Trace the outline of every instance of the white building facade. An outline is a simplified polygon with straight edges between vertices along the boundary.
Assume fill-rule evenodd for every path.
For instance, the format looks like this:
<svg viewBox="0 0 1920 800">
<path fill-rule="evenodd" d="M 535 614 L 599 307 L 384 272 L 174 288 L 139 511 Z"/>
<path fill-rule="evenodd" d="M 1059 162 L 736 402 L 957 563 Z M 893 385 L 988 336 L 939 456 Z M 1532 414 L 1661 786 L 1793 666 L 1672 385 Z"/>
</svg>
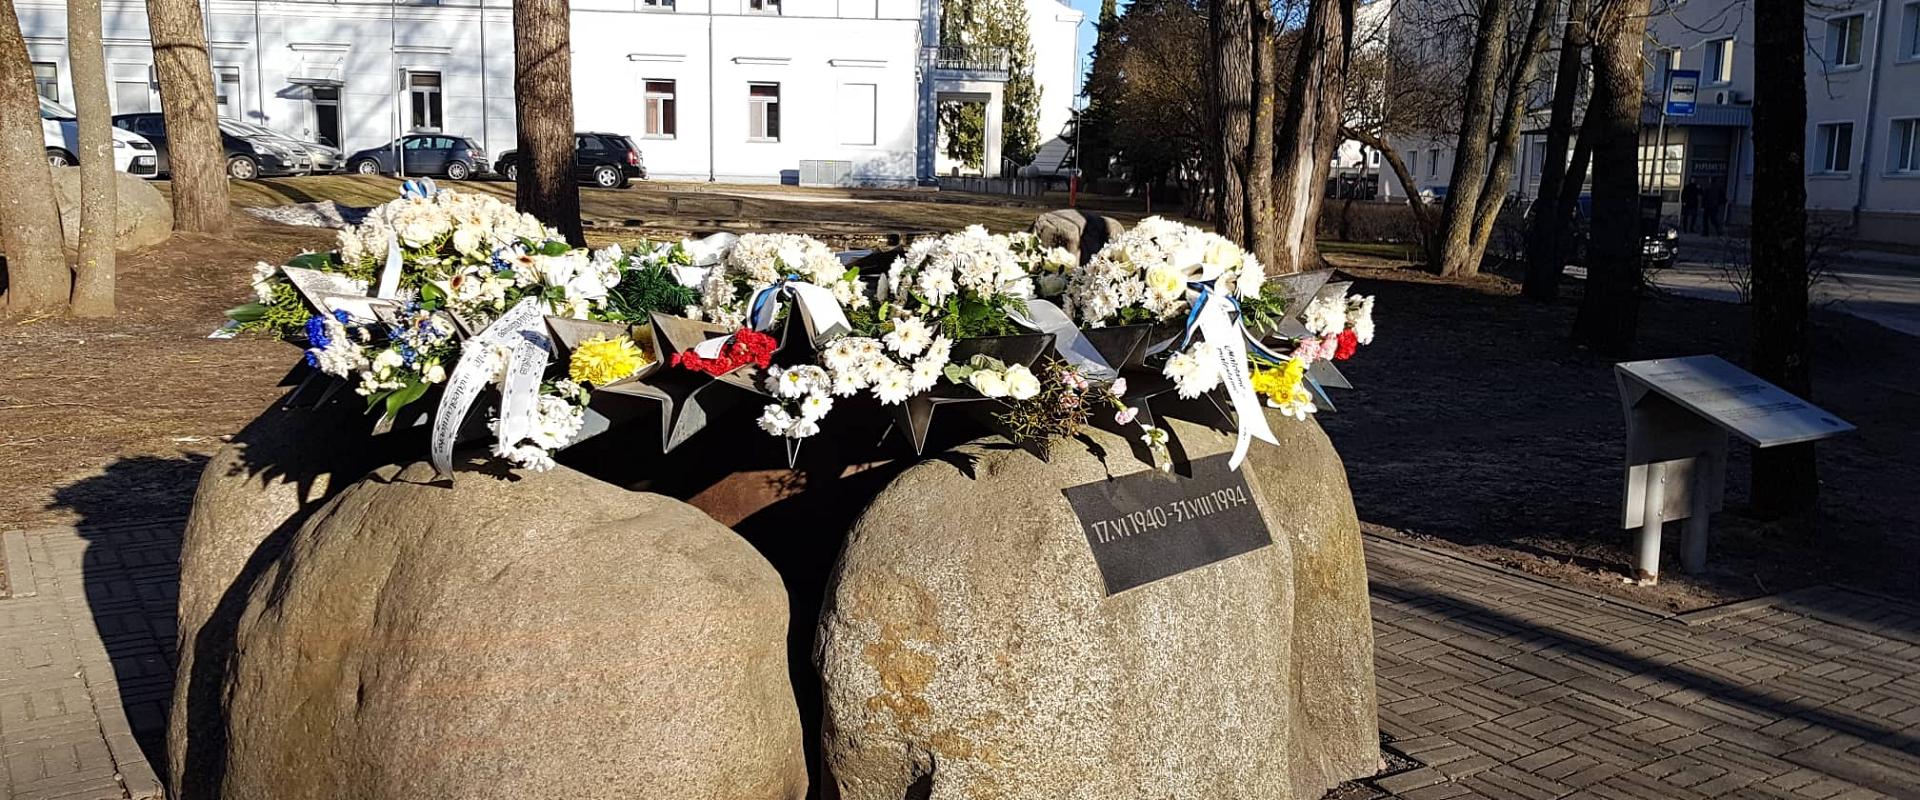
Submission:
<svg viewBox="0 0 1920 800">
<path fill-rule="evenodd" d="M 575 129 L 624 133 L 641 145 L 652 177 L 743 182 L 795 182 L 805 164 L 835 183 L 909 186 L 933 177 L 934 115 L 925 105 L 950 83 L 997 101 L 1005 73 L 962 69 L 986 58 L 937 50 L 938 0 L 574 0 L 571 23 Z M 386 144 L 400 134 L 431 131 L 469 137 L 495 155 L 516 145 L 512 11 L 509 0 L 368 3 L 315 0 L 271 2 L 206 1 L 208 36 L 221 114 L 354 151 Z M 114 113 L 160 110 L 144 2 L 103 2 L 105 48 Z M 22 0 L 16 4 L 43 95 L 70 101 L 64 2 Z M 1055 12 L 1078 14 L 1056 0 L 1030 0 L 1037 75 L 1047 98 L 1069 104 L 1074 91 L 1073 26 L 1061 25 Z"/>
</svg>

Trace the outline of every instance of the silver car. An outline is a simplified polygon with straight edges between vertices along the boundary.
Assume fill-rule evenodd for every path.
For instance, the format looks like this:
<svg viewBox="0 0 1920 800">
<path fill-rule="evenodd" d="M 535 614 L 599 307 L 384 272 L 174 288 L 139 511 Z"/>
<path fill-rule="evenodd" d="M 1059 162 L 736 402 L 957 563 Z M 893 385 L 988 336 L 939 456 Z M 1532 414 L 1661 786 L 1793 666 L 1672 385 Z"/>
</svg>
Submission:
<svg viewBox="0 0 1920 800">
<path fill-rule="evenodd" d="M 340 171 L 344 164 L 343 155 L 340 150 L 321 143 L 299 139 L 291 135 L 262 126 L 250 123 L 235 123 L 263 137 L 273 139 L 276 144 L 299 155 L 306 155 L 307 174 L 329 174 Z"/>
</svg>

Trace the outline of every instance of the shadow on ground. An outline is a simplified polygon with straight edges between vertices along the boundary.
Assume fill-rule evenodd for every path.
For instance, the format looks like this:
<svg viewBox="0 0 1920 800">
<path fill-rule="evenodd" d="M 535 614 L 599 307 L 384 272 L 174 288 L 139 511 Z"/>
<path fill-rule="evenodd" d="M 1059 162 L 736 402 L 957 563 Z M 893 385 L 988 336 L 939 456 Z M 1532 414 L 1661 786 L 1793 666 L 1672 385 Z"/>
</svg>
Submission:
<svg viewBox="0 0 1920 800">
<path fill-rule="evenodd" d="M 77 513 L 76 529 L 88 545 L 82 557 L 83 579 L 89 611 L 113 665 L 115 694 L 97 694 L 96 702 L 120 701 L 142 753 L 164 781 L 166 719 L 172 692 L 176 651 L 180 534 L 195 485 L 208 457 L 190 455 L 172 458 L 147 456 L 119 460 L 97 475 L 56 490 L 54 506 Z M 156 518 L 130 509 L 151 509 L 155 497 L 169 497 L 168 512 Z"/>
<path fill-rule="evenodd" d="M 1362 519 L 1416 535 L 1437 538 L 1508 566 L 1669 608 L 1693 608 L 1825 582 L 1840 582 L 1908 598 L 1920 597 L 1920 537 L 1909 521 L 1920 514 L 1920 494 L 1910 489 L 1920 477 L 1920 411 L 1920 340 L 1838 313 L 1816 312 L 1814 334 L 1815 402 L 1858 426 L 1859 432 L 1819 445 L 1823 507 L 1811 530 L 1796 530 L 1749 517 L 1749 448 L 1735 444 L 1728 475 L 1728 511 L 1715 517 L 1706 575 L 1680 576 L 1676 523 L 1671 524 L 1661 588 L 1623 587 L 1632 536 L 1619 528 L 1625 425 L 1610 361 L 1575 350 L 1568 339 L 1577 297 L 1545 305 L 1521 299 L 1514 283 L 1490 276 L 1473 282 L 1444 282 L 1422 273 L 1355 269 L 1357 293 L 1378 295 L 1379 340 L 1342 367 L 1359 389 L 1334 394 L 1343 411 L 1319 415 L 1345 460 Z M 1660 295 L 1643 304 L 1638 359 L 1713 353 L 1744 365 L 1750 328 L 1748 308 L 1731 304 Z"/>
</svg>

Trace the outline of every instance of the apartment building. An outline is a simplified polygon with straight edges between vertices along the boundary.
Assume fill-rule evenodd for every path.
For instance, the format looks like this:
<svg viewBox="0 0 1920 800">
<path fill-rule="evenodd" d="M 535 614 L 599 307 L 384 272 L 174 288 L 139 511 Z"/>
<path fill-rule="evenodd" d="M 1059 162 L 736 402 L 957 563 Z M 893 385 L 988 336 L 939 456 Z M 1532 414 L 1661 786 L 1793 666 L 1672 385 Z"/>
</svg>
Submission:
<svg viewBox="0 0 1920 800">
<path fill-rule="evenodd" d="M 626 133 L 640 143 L 654 177 L 749 182 L 794 181 L 805 167 L 811 177 L 861 185 L 910 185 L 933 177 L 937 117 L 930 106 L 946 99 L 999 103 L 1006 75 L 1005 54 L 939 46 L 939 0 L 574 0 L 571 19 L 575 128 Z M 353 150 L 386 144 L 402 133 L 441 132 L 469 136 L 493 154 L 515 146 L 512 15 L 510 0 L 395 0 L 391 2 L 206 0 L 206 23 L 220 114 Z M 103 5 L 105 48 L 114 113 L 159 110 L 144 2 L 108 0 Z M 1077 67 L 1073 41 L 1081 15 L 1057 0 L 1028 0 L 1042 101 L 1042 136 L 1051 136 L 1070 114 Z M 70 99 L 64 2 L 23 0 L 17 3 L 40 91 L 55 100 Z M 999 114 L 990 113 L 988 141 L 997 141 Z"/>
</svg>

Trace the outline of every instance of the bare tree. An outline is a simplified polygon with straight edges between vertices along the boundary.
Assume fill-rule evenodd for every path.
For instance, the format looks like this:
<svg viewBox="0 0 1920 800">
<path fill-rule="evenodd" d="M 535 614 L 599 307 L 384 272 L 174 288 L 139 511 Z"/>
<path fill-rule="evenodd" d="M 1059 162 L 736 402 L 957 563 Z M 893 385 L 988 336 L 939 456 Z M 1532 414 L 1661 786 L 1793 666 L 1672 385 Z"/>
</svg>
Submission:
<svg viewBox="0 0 1920 800">
<path fill-rule="evenodd" d="M 229 223 L 229 197 L 225 151 L 218 126 L 212 71 L 198 0 L 147 0 L 150 35 L 166 127 L 172 187 L 171 196 L 175 230 L 208 233 L 225 232 Z"/>
<path fill-rule="evenodd" d="M 1507 71 L 1504 106 L 1500 110 L 1498 131 L 1493 135 L 1490 163 L 1474 206 L 1470 244 L 1471 250 L 1465 262 L 1472 272 L 1477 272 L 1488 248 L 1496 222 L 1509 195 L 1508 189 L 1523 122 L 1527 114 L 1528 84 L 1533 75 L 1535 58 L 1545 48 L 1552 20 L 1559 7 L 1558 0 L 1534 0 L 1527 28 Z"/>
<path fill-rule="evenodd" d="M 1352 50 L 1354 0 L 1313 0 L 1298 34 L 1294 67 L 1295 83 L 1278 126 L 1276 159 L 1273 178 L 1273 211 L 1276 221 L 1275 255 L 1269 266 L 1277 273 L 1297 272 L 1320 261 L 1314 238 L 1332 155 L 1340 139 L 1346 79 Z"/>
<path fill-rule="evenodd" d="M 1592 129 L 1593 196 L 1585 294 L 1574 325 L 1575 342 L 1607 356 L 1626 356 L 1632 350 L 1642 289 L 1641 253 L 1642 243 L 1636 163 L 1640 114 L 1644 95 L 1642 45 L 1650 0 L 1600 0 L 1593 46 L 1594 93 L 1589 105 L 1587 123 Z"/>
<path fill-rule="evenodd" d="M 516 196 L 519 209 L 556 228 L 575 246 L 585 246 L 580 214 L 579 191 L 573 175 L 575 155 L 570 54 L 569 7 L 565 0 L 518 0 L 514 3 L 515 85 L 518 149 L 521 164 Z"/>
<path fill-rule="evenodd" d="M 1750 242 L 1752 267 L 1753 331 L 1753 367 L 1757 375 L 1803 397 L 1811 397 L 1812 389 L 1808 360 L 1807 223 L 1804 161 L 1807 106 L 1804 66 L 1805 0 L 1758 0 L 1754 3 L 1755 51 L 1768 54 L 1755 63 L 1755 98 L 1753 106 L 1754 175 Z M 1813 511 L 1818 499 L 1818 481 L 1812 443 L 1755 450 L 1751 485 L 1754 501 L 1763 514 L 1794 515 Z"/>
<path fill-rule="evenodd" d="M 1247 242 L 1248 230 L 1246 208 L 1249 177 L 1253 92 L 1252 4 L 1250 0 L 1213 0 L 1209 9 L 1209 40 L 1212 53 L 1209 83 L 1218 133 L 1215 174 L 1214 217 L 1216 229 L 1225 237 L 1243 245 Z"/>
<path fill-rule="evenodd" d="M 1250 143 L 1250 159 L 1246 206 L 1249 251 L 1263 264 L 1272 264 L 1277 248 L 1273 194 L 1274 148 L 1279 98 L 1276 76 L 1277 44 L 1273 8 L 1267 0 L 1254 0 L 1253 5 L 1251 39 L 1253 58 L 1253 102 Z"/>
<path fill-rule="evenodd" d="M 1524 295 L 1535 300 L 1551 300 L 1556 298 L 1566 259 L 1562 241 L 1571 211 L 1558 204 L 1562 184 L 1568 181 L 1569 149 L 1575 134 L 1574 112 L 1580 89 L 1584 53 L 1587 48 L 1590 0 L 1569 0 L 1560 46 L 1539 188 L 1528 238 L 1527 253 L 1528 264 L 1523 289 Z M 1577 186 L 1584 178 L 1571 181 Z"/>
<path fill-rule="evenodd" d="M 62 246 L 62 232 L 53 196 L 48 189 L 51 182 L 39 112 L 39 99 L 32 77 L 32 67 L 13 2 L 0 2 L 0 249 L 6 256 L 6 294 L 0 297 L 0 310 L 10 315 L 55 313 L 63 309 L 69 298 L 70 277 Z"/>
<path fill-rule="evenodd" d="M 71 303 L 72 312 L 80 316 L 111 316 L 115 310 L 115 284 L 117 225 L 117 190 L 106 69 L 102 47 L 102 21 L 100 0 L 68 0 L 69 53 L 77 119 L 81 185 L 80 228 Z"/>
</svg>

